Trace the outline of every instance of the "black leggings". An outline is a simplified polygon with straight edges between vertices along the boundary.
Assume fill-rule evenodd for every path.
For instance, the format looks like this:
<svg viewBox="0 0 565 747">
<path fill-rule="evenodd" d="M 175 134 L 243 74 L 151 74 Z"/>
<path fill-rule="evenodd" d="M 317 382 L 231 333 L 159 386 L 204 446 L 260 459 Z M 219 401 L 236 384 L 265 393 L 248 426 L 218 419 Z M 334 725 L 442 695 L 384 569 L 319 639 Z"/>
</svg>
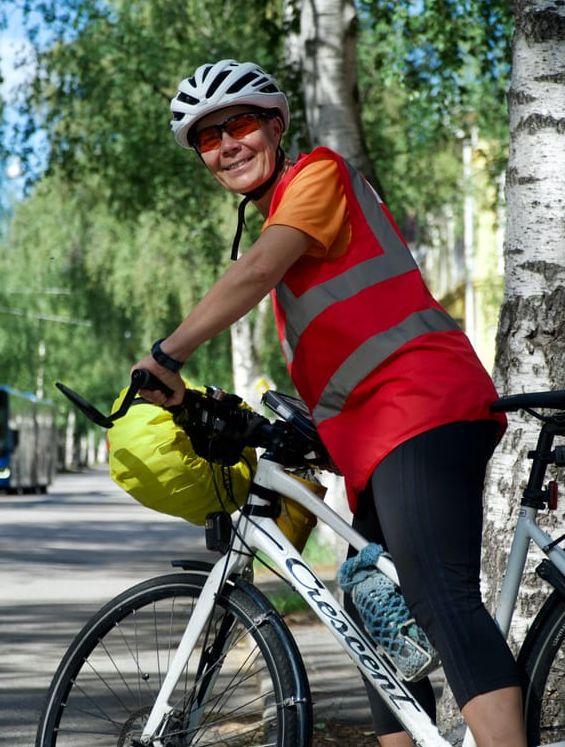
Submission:
<svg viewBox="0 0 565 747">
<path fill-rule="evenodd" d="M 496 625 L 482 604 L 479 583 L 482 524 L 482 493 L 486 466 L 497 440 L 497 424 L 487 421 L 453 423 L 424 433 L 399 446 L 381 462 L 373 474 L 370 485 L 360 498 L 352 526 L 368 540 L 380 543 L 390 552 L 397 568 L 404 596 L 412 613 L 439 652 L 447 679 L 460 709 L 475 695 L 519 684 L 515 661 Z M 366 684 L 377 736 L 403 730 L 374 689 Z M 407 686 L 435 721 L 435 704 L 431 683 L 426 679 Z M 350 599 L 346 597 L 346 608 L 354 614 Z M 349 557 L 356 552 L 350 547 Z"/>
</svg>

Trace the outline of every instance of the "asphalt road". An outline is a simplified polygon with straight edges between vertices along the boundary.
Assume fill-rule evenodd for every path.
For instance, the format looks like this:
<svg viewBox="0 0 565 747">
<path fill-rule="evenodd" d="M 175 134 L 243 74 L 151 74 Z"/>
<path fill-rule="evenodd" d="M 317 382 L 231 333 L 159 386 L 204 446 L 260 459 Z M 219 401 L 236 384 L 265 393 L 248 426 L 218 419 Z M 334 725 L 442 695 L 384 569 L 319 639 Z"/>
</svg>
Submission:
<svg viewBox="0 0 565 747">
<path fill-rule="evenodd" d="M 142 507 L 115 486 L 102 470 L 83 474 L 59 476 L 46 496 L 0 496 L 0 747 L 33 747 L 40 710 L 50 681 L 65 651 L 80 628 L 105 602 L 137 582 L 172 571 L 170 559 L 187 557 L 212 560 L 216 557 L 206 552 L 202 529 Z M 338 740 L 346 747 L 372 742 L 368 703 L 359 673 L 325 626 L 299 613 L 287 619 L 300 649 L 308 672 L 314 704 L 314 718 L 318 726 L 316 745 L 337 740 L 332 736 L 336 721 L 349 731 Z M 280 587 L 276 580 L 268 575 L 260 581 L 266 594 Z M 335 585 L 331 574 L 326 580 L 330 586 Z M 433 683 L 439 691 L 441 683 L 439 679 Z"/>
<path fill-rule="evenodd" d="M 40 709 L 48 684 L 68 644 L 84 623 L 103 603 L 138 581 L 171 571 L 170 559 L 186 557 L 208 558 L 202 529 L 142 507 L 113 485 L 103 471 L 59 476 L 46 496 L 0 496 L 0 745 L 12 747 L 32 747 Z"/>
</svg>

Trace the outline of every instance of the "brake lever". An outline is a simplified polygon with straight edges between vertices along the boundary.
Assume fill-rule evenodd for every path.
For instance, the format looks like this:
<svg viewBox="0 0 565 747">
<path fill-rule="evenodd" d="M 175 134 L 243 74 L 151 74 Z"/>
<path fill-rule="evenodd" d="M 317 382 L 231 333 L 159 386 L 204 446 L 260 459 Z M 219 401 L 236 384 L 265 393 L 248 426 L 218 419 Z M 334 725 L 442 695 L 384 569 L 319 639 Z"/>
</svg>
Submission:
<svg viewBox="0 0 565 747">
<path fill-rule="evenodd" d="M 113 422 L 126 414 L 139 389 L 160 390 L 168 397 L 174 392 L 146 369 L 135 369 L 131 375 L 131 382 L 120 407 L 117 411 L 109 416 L 106 416 L 102 413 L 83 397 L 65 385 L 60 382 L 56 382 L 56 387 L 92 422 L 107 429 L 113 427 Z"/>
<path fill-rule="evenodd" d="M 107 429 L 111 428 L 113 425 L 111 418 L 104 415 L 96 408 L 79 394 L 60 382 L 56 382 L 55 385 L 71 402 L 76 407 L 92 422 Z"/>
</svg>

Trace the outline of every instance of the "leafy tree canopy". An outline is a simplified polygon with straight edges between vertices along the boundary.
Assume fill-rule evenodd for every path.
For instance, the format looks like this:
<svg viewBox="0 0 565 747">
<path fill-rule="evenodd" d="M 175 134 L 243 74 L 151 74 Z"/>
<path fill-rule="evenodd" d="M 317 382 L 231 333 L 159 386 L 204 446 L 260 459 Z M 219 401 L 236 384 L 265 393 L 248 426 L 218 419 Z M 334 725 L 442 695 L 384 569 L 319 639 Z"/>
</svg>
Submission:
<svg viewBox="0 0 565 747">
<path fill-rule="evenodd" d="M 268 67 L 275 68 L 281 20 L 275 3 L 244 4 L 223 0 L 175 4 L 162 0 L 116 1 L 68 0 L 64 2 L 30 2 L 25 5 L 28 35 L 35 49 L 37 71 L 31 93 L 22 100 L 18 150 L 24 161 L 30 159 L 29 136 L 40 129 L 48 140 L 47 170 L 40 180 L 28 186 L 28 198 L 20 205 L 1 249 L 0 261 L 10 276 L 10 291 L 3 300 L 4 344 L 0 343 L 3 378 L 24 388 L 35 388 L 39 340 L 45 340 L 50 378 L 62 378 L 72 361 L 73 381 L 84 381 L 84 389 L 107 399 L 124 381 L 130 364 L 143 354 L 156 336 L 167 334 L 207 289 L 227 261 L 228 236 L 233 232 L 235 199 L 218 188 L 193 153 L 181 150 L 168 132 L 170 99 L 177 81 L 211 58 L 259 59 Z M 200 349 L 191 361 L 186 374 L 194 379 L 230 386 L 229 334 Z M 27 347 L 22 356 L 12 357 L 9 339 Z M 90 326 L 54 320 L 56 316 L 85 321 Z M 38 270 L 26 284 L 30 263 Z M 48 291 L 54 288 L 65 290 L 59 296 Z"/>
<path fill-rule="evenodd" d="M 149 208 L 178 221 L 199 213 L 213 189 L 213 181 L 203 178 L 199 160 L 177 146 L 167 131 L 170 119 L 169 102 L 176 90 L 176 83 L 206 61 L 227 58 L 261 60 L 267 68 L 275 68 L 280 46 L 280 20 L 276 3 L 267 1 L 250 4 L 227 0 L 188 0 L 180 4 L 163 0 L 106 0 L 60 0 L 51 3 L 39 2 L 30 5 L 50 32 L 48 44 L 41 40 L 38 26 L 31 25 L 29 32 L 36 45 L 39 65 L 33 91 L 23 108 L 30 129 L 42 126 L 49 139 L 49 169 L 59 168 L 68 180 L 80 181 L 88 174 L 98 174 L 103 195 L 116 214 L 129 217 Z"/>
<path fill-rule="evenodd" d="M 385 187 L 393 212 L 404 220 L 415 215 L 422 216 L 453 200 L 460 187 L 459 147 L 457 141 L 469 136 L 472 128 L 492 144 L 488 152 L 488 165 L 494 176 L 502 171 L 507 145 L 507 119 L 505 91 L 508 86 L 511 56 L 511 3 L 501 0 L 395 0 L 358 0 L 361 25 L 359 52 L 360 82 L 365 130 L 369 149 Z"/>
<path fill-rule="evenodd" d="M 47 172 L 28 187 L 28 198 L 19 206 L 0 248 L 0 268 L 7 284 L 0 291 L 3 325 L 0 334 L 0 362 L 4 379 L 23 388 L 34 388 L 40 363 L 47 369 L 46 381 L 61 377 L 106 401 L 123 383 L 129 367 L 159 334 L 167 334 L 210 285 L 227 260 L 227 249 L 235 222 L 235 197 L 222 193 L 194 155 L 179 148 L 168 132 L 169 104 L 176 82 L 205 61 L 224 58 L 253 59 L 274 71 L 290 95 L 294 129 L 289 138 L 304 141 L 304 124 L 297 71 L 283 61 L 283 39 L 288 30 L 283 0 L 242 3 L 235 0 L 187 0 L 181 4 L 162 0 L 29 0 L 23 5 L 30 40 L 34 46 L 36 76 L 31 90 L 22 91 L 19 155 L 31 162 L 31 136 L 40 130 L 47 145 Z M 477 126 L 486 137 L 505 142 L 504 90 L 508 70 L 510 10 L 501 0 L 357 2 L 360 21 L 359 75 L 366 140 L 393 211 L 406 224 L 459 199 L 461 168 L 457 135 Z M 230 386 L 229 338 L 225 335 L 199 351 L 190 364 L 188 376 Z M 283 376 L 273 363 L 280 360 L 270 340 L 261 354 L 273 374 Z M 39 341 L 45 342 L 45 361 L 39 361 Z M 4 9 L 14 5 L 17 0 L 4 0 Z"/>
<path fill-rule="evenodd" d="M 6 281 L 0 293 L 0 365 L 3 380 L 20 388 L 35 390 L 41 369 L 46 383 L 61 379 L 107 406 L 112 397 L 127 380 L 129 368 L 159 333 L 166 334 L 180 319 L 188 306 L 213 283 L 217 267 L 200 261 L 205 246 L 218 248 L 212 228 L 202 224 L 196 232 L 189 226 L 160 221 L 159 216 L 146 211 L 134 225 L 118 220 L 103 202 L 96 202 L 95 190 L 70 184 L 54 173 L 37 184 L 30 196 L 17 207 L 8 231 L 0 245 L 0 272 Z M 226 334 L 199 350 L 190 363 L 188 374 L 198 381 L 209 380 L 229 386 L 229 341 Z M 45 348 L 44 359 L 40 360 L 40 347 Z"/>
</svg>

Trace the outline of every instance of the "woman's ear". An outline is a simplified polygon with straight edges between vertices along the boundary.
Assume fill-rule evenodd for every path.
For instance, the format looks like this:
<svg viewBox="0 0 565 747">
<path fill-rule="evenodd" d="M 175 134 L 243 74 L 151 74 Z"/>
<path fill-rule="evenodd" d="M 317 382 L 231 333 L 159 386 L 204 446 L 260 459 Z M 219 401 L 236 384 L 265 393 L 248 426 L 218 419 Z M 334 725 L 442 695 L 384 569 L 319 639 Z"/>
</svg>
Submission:
<svg viewBox="0 0 565 747">
<path fill-rule="evenodd" d="M 268 120 L 272 128 L 272 131 L 279 146 L 284 132 L 284 123 L 281 116 L 276 115 Z"/>
</svg>

